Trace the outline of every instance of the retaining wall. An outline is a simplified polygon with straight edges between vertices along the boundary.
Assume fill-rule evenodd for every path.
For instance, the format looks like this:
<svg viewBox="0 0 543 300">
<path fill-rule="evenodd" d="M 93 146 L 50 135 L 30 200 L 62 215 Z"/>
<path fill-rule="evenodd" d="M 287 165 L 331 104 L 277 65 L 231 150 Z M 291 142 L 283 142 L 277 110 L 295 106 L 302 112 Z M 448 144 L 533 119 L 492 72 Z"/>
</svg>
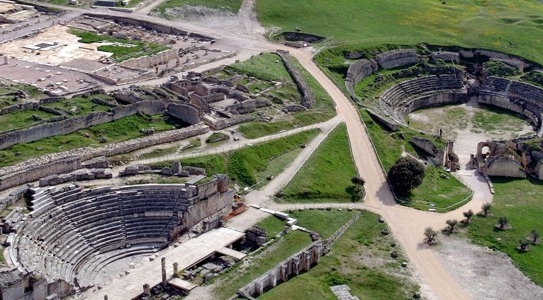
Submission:
<svg viewBox="0 0 543 300">
<path fill-rule="evenodd" d="M 290 59 L 290 55 L 284 51 L 276 51 L 276 54 L 280 56 L 287 70 L 294 80 L 299 89 L 302 94 L 302 100 L 301 104 L 307 108 L 311 108 L 315 103 L 315 98 L 309 86 L 306 82 L 301 71 L 291 63 Z"/>
<path fill-rule="evenodd" d="M 168 143 L 184 139 L 208 132 L 210 127 L 202 124 L 197 124 L 182 129 L 167 131 L 158 133 L 145 137 L 131 140 L 119 143 L 113 143 L 99 148 L 85 147 L 63 152 L 50 154 L 27 160 L 13 166 L 5 167 L 0 169 L 0 190 L 2 190 L 34 181 L 53 174 L 59 174 L 73 171 L 82 167 L 82 162 L 96 157 L 105 156 L 110 156 L 127 153 L 140 149 L 163 143 Z"/>
<path fill-rule="evenodd" d="M 0 134 L 0 149 L 4 149 L 20 143 L 28 143 L 52 136 L 69 134 L 78 130 L 120 119 L 141 112 L 152 115 L 163 113 L 165 110 L 164 104 L 160 101 L 142 101 L 134 104 L 112 108 L 110 112 L 96 112 L 83 116 L 75 117 L 52 123 L 43 124 L 23 129 Z"/>
</svg>

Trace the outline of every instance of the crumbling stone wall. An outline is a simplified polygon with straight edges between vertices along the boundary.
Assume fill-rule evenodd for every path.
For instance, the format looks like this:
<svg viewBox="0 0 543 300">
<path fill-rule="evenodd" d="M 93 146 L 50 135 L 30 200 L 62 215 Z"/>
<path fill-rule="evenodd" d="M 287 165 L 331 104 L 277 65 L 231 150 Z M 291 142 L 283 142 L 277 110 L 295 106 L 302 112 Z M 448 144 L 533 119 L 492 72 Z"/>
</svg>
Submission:
<svg viewBox="0 0 543 300">
<path fill-rule="evenodd" d="M 8 167 L 0 168 L 0 190 L 2 190 L 34 181 L 53 174 L 59 174 L 73 171 L 82 167 L 82 161 L 86 161 L 96 157 L 105 156 L 111 156 L 130 152 L 155 145 L 165 143 L 169 143 L 205 133 L 209 131 L 209 127 L 201 124 L 197 124 L 182 129 L 167 131 L 158 133 L 145 137 L 131 140 L 119 143 L 113 143 L 99 148 L 85 147 L 63 152 L 50 154 L 27 160 L 21 163 Z"/>
<path fill-rule="evenodd" d="M 526 173 L 521 164 L 519 160 L 512 156 L 495 156 L 488 159 L 485 165 L 482 169 L 483 174 L 490 176 L 510 177 L 521 178 L 526 178 Z"/>
<path fill-rule="evenodd" d="M 52 136 L 61 135 L 72 133 L 78 130 L 120 119 L 141 112 L 152 115 L 163 113 L 165 110 L 164 104 L 160 101 L 141 101 L 131 105 L 119 106 L 111 109 L 111 112 L 94 112 L 84 116 L 80 116 L 63 120 L 58 122 L 42 124 L 28 128 L 0 134 L 0 149 L 4 149 L 20 143 L 26 143 L 35 141 Z"/>
<path fill-rule="evenodd" d="M 345 224 L 335 232 L 327 240 L 320 240 L 313 243 L 304 249 L 288 258 L 245 286 L 238 290 L 239 295 L 248 299 L 262 295 L 266 289 L 273 288 L 278 284 L 282 282 L 286 282 L 290 277 L 298 275 L 300 272 L 307 271 L 315 265 L 319 263 L 321 257 L 330 251 L 332 246 L 355 221 L 360 217 L 358 213 Z"/>
<path fill-rule="evenodd" d="M 314 96 L 309 86 L 306 82 L 301 71 L 291 63 L 290 59 L 290 55 L 285 51 L 281 51 L 279 50 L 275 53 L 280 56 L 287 70 L 294 80 L 299 89 L 302 94 L 302 100 L 301 104 L 306 107 L 310 108 L 314 105 L 316 101 Z"/>
<path fill-rule="evenodd" d="M 351 96 L 355 97 L 354 86 L 365 77 L 371 74 L 378 69 L 377 64 L 374 60 L 372 61 L 365 59 L 360 59 L 355 62 L 349 67 L 346 75 L 345 84 Z"/>
<path fill-rule="evenodd" d="M 167 108 L 167 113 L 172 116 L 185 122 L 192 125 L 200 122 L 201 110 L 191 104 L 181 103 L 179 104 L 169 104 Z"/>
<path fill-rule="evenodd" d="M 415 49 L 396 49 L 398 50 L 393 50 L 382 53 L 376 55 L 376 60 L 381 68 L 390 69 L 410 65 L 415 64 L 419 62 L 419 58 L 418 57 Z"/>
<path fill-rule="evenodd" d="M 446 62 L 450 62 L 459 63 L 460 57 L 459 53 L 458 52 L 444 51 L 437 51 L 431 53 L 431 57 L 434 62 L 437 62 L 438 60 L 442 60 Z"/>
<path fill-rule="evenodd" d="M 118 65 L 125 67 L 143 69 L 147 69 L 152 68 L 158 65 L 161 65 L 167 63 L 172 60 L 176 59 L 178 56 L 178 49 L 168 49 L 152 55 L 143 57 L 135 58 L 130 59 L 122 62 Z"/>
<path fill-rule="evenodd" d="M 229 119 L 209 120 L 211 119 L 205 118 L 204 117 L 204 122 L 209 126 L 215 130 L 219 130 L 245 122 L 253 121 L 256 117 L 249 115 L 247 116 L 241 116 Z"/>
</svg>

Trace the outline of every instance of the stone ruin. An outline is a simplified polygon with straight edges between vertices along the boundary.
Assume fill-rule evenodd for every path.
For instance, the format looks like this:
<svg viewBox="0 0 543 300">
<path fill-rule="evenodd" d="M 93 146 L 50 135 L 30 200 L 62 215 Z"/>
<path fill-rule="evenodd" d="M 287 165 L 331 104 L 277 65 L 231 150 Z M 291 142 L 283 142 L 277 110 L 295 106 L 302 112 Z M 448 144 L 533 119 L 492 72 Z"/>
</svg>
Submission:
<svg viewBox="0 0 543 300">
<path fill-rule="evenodd" d="M 245 237 L 244 244 L 251 248 L 256 248 L 260 247 L 266 243 L 268 238 L 268 236 L 267 232 L 263 229 L 257 226 L 253 226 L 245 231 Z"/>
<path fill-rule="evenodd" d="M 182 166 L 180 161 L 174 161 L 172 167 L 159 167 L 151 165 L 138 164 L 129 166 L 119 172 L 119 176 L 123 177 L 144 174 L 151 174 L 151 173 L 164 175 L 167 176 L 177 176 L 181 177 L 198 176 L 206 176 L 206 169 L 192 166 Z"/>
<path fill-rule="evenodd" d="M 75 289 L 83 290 L 98 284 L 97 280 L 98 272 L 118 260 L 128 256 L 139 255 L 149 255 L 164 247 L 197 224 L 202 233 L 216 227 L 223 214 L 228 213 L 233 202 L 234 192 L 228 188 L 228 177 L 224 175 L 215 175 L 212 180 L 199 184 L 141 185 L 87 189 L 72 185 L 58 190 L 54 188 L 33 188 L 29 190 L 32 205 L 30 214 L 19 220 L 16 232 L 12 234 L 11 244 L 8 248 L 10 259 L 17 267 L 13 270 L 0 273 L 0 284 L 8 283 L 2 291 L 3 299 L 21 299 L 18 297 L 33 295 L 35 299 L 55 299 L 73 294 Z M 28 294 L 29 287 L 33 287 L 34 294 Z"/>
<path fill-rule="evenodd" d="M 480 142 L 477 146 L 477 151 L 475 155 L 471 155 L 470 164 L 472 168 L 477 170 L 482 174 L 488 176 L 496 176 L 505 177 L 524 178 L 529 176 L 543 181 L 543 146 L 539 138 L 527 138 L 525 139 L 520 139 L 504 141 L 494 141 Z"/>
</svg>

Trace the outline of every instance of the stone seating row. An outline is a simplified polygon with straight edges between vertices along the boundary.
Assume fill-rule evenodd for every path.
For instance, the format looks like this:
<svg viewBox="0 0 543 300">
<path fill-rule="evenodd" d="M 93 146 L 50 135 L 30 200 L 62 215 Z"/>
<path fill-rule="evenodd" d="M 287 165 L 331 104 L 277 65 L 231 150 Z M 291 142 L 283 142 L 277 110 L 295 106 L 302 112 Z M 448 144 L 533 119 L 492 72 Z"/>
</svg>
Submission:
<svg viewBox="0 0 543 300">
<path fill-rule="evenodd" d="M 395 85 L 387 90 L 381 95 L 380 100 L 388 104 L 389 106 L 394 107 L 398 105 L 408 103 L 410 99 L 417 97 L 423 94 L 444 90 L 454 90 L 462 88 L 462 81 L 454 74 L 443 74 L 438 76 L 436 75 L 426 76 L 405 81 Z"/>
</svg>

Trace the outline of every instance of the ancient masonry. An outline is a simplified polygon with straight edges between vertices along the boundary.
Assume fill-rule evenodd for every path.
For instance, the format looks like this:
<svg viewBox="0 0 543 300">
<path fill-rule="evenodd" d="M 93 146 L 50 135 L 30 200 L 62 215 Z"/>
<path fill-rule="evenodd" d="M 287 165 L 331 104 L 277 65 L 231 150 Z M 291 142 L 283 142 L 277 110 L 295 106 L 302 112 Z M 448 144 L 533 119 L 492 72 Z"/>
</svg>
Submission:
<svg viewBox="0 0 543 300">
<path fill-rule="evenodd" d="M 243 287 L 238 291 L 238 295 L 250 299 L 260 296 L 266 290 L 274 287 L 282 282 L 286 282 L 290 277 L 298 275 L 302 272 L 307 271 L 315 265 L 319 263 L 321 257 L 330 251 L 331 247 L 352 224 L 359 218 L 360 214 L 357 214 L 333 234 L 332 236 L 325 240 L 320 240 L 313 243 L 304 249 L 288 258 L 273 268 Z"/>
<path fill-rule="evenodd" d="M 34 299 L 44 299 L 52 293 L 49 288 L 62 282 L 71 288 L 64 288 L 55 292 L 65 296 L 75 288 L 84 289 L 94 285 L 99 271 L 109 264 L 128 256 L 150 254 L 166 246 L 177 237 L 196 225 L 204 232 L 216 227 L 222 215 L 230 209 L 234 194 L 228 187 L 228 178 L 224 175 L 216 175 L 212 180 L 198 184 L 154 185 L 139 185 L 119 187 L 103 187 L 92 189 L 84 189 L 74 185 L 58 190 L 52 187 L 31 189 L 32 197 L 32 211 L 29 219 L 22 219 L 16 233 L 11 233 L 10 260 L 25 274 L 40 274 L 47 280 L 27 283 L 34 289 Z M 14 276 L 14 281 L 21 277 Z"/>
<path fill-rule="evenodd" d="M 150 136 L 119 143 L 109 144 L 103 147 L 97 148 L 88 147 L 76 149 L 64 152 L 50 154 L 28 160 L 13 166 L 5 167 L 0 169 L 0 190 L 3 190 L 37 180 L 51 175 L 70 172 L 85 167 L 85 161 L 102 156 L 111 156 L 130 152 L 158 144 L 166 143 L 184 139 L 204 133 L 209 131 L 209 127 L 201 124 L 197 124 L 186 128 L 157 133 Z"/>
<path fill-rule="evenodd" d="M 311 108 L 315 103 L 315 98 L 309 86 L 305 80 L 302 73 L 291 61 L 290 55 L 285 51 L 277 50 L 276 54 L 280 56 L 287 70 L 292 77 L 299 89 L 302 95 L 302 100 L 301 105 L 307 108 Z"/>
</svg>

